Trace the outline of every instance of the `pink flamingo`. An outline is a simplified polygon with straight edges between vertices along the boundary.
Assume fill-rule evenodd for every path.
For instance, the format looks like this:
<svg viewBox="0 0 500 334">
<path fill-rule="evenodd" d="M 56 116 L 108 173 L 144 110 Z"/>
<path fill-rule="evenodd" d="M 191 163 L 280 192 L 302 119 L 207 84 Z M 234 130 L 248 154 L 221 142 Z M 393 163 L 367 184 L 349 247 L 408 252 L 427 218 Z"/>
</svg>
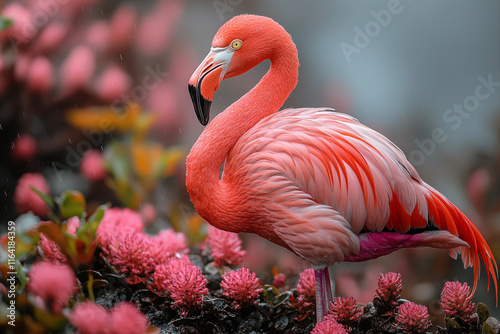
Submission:
<svg viewBox="0 0 500 334">
<path fill-rule="evenodd" d="M 474 291 L 480 275 L 480 257 L 485 264 L 489 287 L 491 274 L 496 290 L 498 269 L 492 253 L 484 239 L 470 220 L 444 196 L 423 181 L 399 149 L 384 136 L 359 123 L 356 119 L 328 108 L 279 109 L 297 84 L 299 62 L 296 46 L 285 29 L 270 18 L 252 15 L 242 15 L 233 18 L 222 26 L 214 37 L 211 50 L 189 80 L 189 90 L 197 117 L 203 126 L 208 123 L 210 106 L 220 81 L 242 74 L 268 58 L 271 63 L 269 71 L 254 88 L 216 117 L 200 136 L 187 158 L 187 188 L 196 211 L 213 226 L 227 231 L 254 233 L 288 249 L 313 265 L 316 281 L 317 319 L 322 320 L 332 296 L 328 266 L 341 261 L 364 261 L 388 254 L 401 248 L 427 246 L 447 249 L 454 259 L 460 253 L 465 267 L 474 266 Z M 218 173 L 224 163 L 222 177 Z"/>
</svg>

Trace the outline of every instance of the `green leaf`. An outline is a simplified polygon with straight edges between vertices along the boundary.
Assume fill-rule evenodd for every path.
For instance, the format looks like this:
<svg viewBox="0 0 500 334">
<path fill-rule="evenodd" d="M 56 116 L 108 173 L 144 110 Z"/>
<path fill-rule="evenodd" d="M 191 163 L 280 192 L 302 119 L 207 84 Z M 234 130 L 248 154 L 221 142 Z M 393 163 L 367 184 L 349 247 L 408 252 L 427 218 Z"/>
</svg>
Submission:
<svg viewBox="0 0 500 334">
<path fill-rule="evenodd" d="M 96 233 L 97 230 L 101 221 L 104 216 L 105 210 L 109 207 L 106 205 L 100 205 L 95 211 L 81 228 L 79 228 L 77 232 L 77 236 L 79 236 L 83 233 L 87 231 L 88 233 L 89 231 L 92 236 L 94 240 L 95 239 Z"/>
<path fill-rule="evenodd" d="M 45 203 L 49 208 L 53 208 L 54 207 L 54 203 L 51 197 L 48 195 L 42 192 L 33 186 L 30 186 L 30 189 L 36 193 Z"/>
<path fill-rule="evenodd" d="M 85 207 L 86 205 L 84 196 L 79 192 L 70 190 L 63 193 L 60 198 L 57 199 L 62 218 L 67 219 L 75 216 L 82 217 L 85 211 Z"/>
<path fill-rule="evenodd" d="M 496 332 L 488 323 L 484 322 L 482 326 L 482 334 L 496 334 Z"/>
<path fill-rule="evenodd" d="M 445 321 L 446 327 L 450 332 L 455 333 L 458 331 L 459 333 L 461 330 L 461 326 L 454 320 L 450 318 L 445 318 Z"/>
<path fill-rule="evenodd" d="M 479 317 L 479 323 L 484 323 L 489 316 L 490 316 L 490 312 L 487 306 L 484 304 L 480 302 L 477 305 L 477 313 Z"/>
<path fill-rule="evenodd" d="M 284 292 L 278 296 L 275 306 L 279 306 L 280 305 L 289 299 L 289 297 L 293 294 L 289 291 L 286 291 Z"/>
<path fill-rule="evenodd" d="M 6 29 L 10 28 L 13 24 L 13 20 L 7 17 L 3 16 L 0 15 L 0 31 L 6 30 Z"/>
</svg>

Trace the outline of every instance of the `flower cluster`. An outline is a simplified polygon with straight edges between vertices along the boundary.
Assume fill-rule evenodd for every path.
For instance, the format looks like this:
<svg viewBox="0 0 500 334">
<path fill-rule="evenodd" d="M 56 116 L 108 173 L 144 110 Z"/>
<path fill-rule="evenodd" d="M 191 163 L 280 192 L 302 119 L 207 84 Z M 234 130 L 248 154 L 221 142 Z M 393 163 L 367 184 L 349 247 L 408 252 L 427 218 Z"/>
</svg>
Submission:
<svg viewBox="0 0 500 334">
<path fill-rule="evenodd" d="M 117 233 L 108 235 L 102 245 L 102 254 L 111 266 L 116 268 L 119 272 L 127 275 L 126 280 L 129 284 L 137 284 L 142 282 L 144 278 L 152 273 L 156 264 L 155 259 L 151 255 L 154 248 L 154 244 L 149 236 L 141 233 Z"/>
<path fill-rule="evenodd" d="M 105 212 L 96 233 L 100 239 L 116 234 L 118 232 L 126 234 L 132 234 L 142 232 L 144 226 L 139 213 L 133 210 L 126 208 L 108 208 Z"/>
<path fill-rule="evenodd" d="M 222 276 L 221 288 L 224 289 L 223 295 L 233 300 L 233 306 L 235 309 L 239 309 L 244 306 L 251 304 L 256 300 L 263 289 L 259 288 L 259 279 L 257 278 L 255 273 L 250 273 L 249 269 L 243 267 L 236 271 L 230 271 Z"/>
<path fill-rule="evenodd" d="M 14 200 L 16 207 L 17 213 L 26 213 L 31 211 L 36 215 L 42 217 L 46 217 L 48 212 L 48 207 L 40 197 L 30 188 L 33 187 L 45 194 L 49 194 L 50 192 L 49 186 L 43 176 L 38 173 L 25 173 L 18 181 L 14 195 Z"/>
<path fill-rule="evenodd" d="M 323 321 L 317 323 L 317 324 L 311 332 L 311 334 L 347 334 L 347 332 L 341 324 L 339 323 L 334 319 L 330 317 L 325 316 L 323 320 Z"/>
<path fill-rule="evenodd" d="M 300 275 L 299 281 L 297 285 L 298 301 L 299 305 L 304 308 L 308 307 L 315 303 L 316 293 L 315 278 L 314 269 L 305 269 Z"/>
<path fill-rule="evenodd" d="M 36 262 L 32 267 L 29 276 L 30 279 L 27 288 L 28 292 L 37 297 L 37 301 L 42 308 L 46 306 L 55 311 L 59 311 L 66 306 L 68 302 L 76 290 L 76 279 L 75 274 L 72 269 L 68 265 L 52 263 L 53 262 Z"/>
<path fill-rule="evenodd" d="M 206 286 L 208 282 L 203 275 L 200 269 L 190 262 L 188 261 L 179 261 L 179 268 L 175 271 L 171 273 L 169 280 L 169 290 L 171 298 L 174 300 L 174 306 L 180 309 L 183 316 L 187 315 L 190 308 L 200 305 L 203 300 L 203 296 L 207 294 L 208 290 Z"/>
<path fill-rule="evenodd" d="M 125 302 L 119 304 L 110 312 L 101 306 L 93 302 L 88 301 L 83 303 L 77 304 L 70 316 L 70 320 L 73 325 L 77 329 L 79 334 L 141 334 L 145 333 L 148 326 L 148 319 L 132 304 Z"/>
<path fill-rule="evenodd" d="M 329 305 L 329 310 L 327 314 L 328 317 L 331 317 L 339 323 L 347 327 L 354 327 L 360 318 L 363 313 L 362 308 L 357 305 L 357 301 L 352 297 L 334 297 L 334 301 Z"/>
<path fill-rule="evenodd" d="M 441 302 L 442 311 L 446 317 L 453 318 L 463 324 L 470 324 L 472 315 L 474 312 L 476 305 L 471 301 L 473 296 L 471 289 L 467 283 L 461 283 L 457 281 L 455 282 L 446 282 L 441 294 Z"/>
<path fill-rule="evenodd" d="M 398 304 L 397 300 L 401 298 L 400 294 L 402 289 L 402 285 L 401 274 L 391 272 L 387 274 L 380 274 L 378 281 L 378 286 L 375 293 L 374 297 L 379 298 L 381 302 L 389 308 L 394 309 Z"/>
<path fill-rule="evenodd" d="M 232 267 L 237 266 L 242 262 L 246 252 L 241 249 L 241 241 L 237 234 L 220 230 L 213 227 L 209 226 L 208 231 L 208 236 L 205 242 L 205 249 L 209 249 L 214 259 L 214 265 L 217 267 L 221 267 L 227 265 Z"/>
<path fill-rule="evenodd" d="M 420 334 L 424 333 L 431 327 L 431 323 L 429 319 L 428 309 L 425 306 L 416 304 L 412 302 L 407 302 L 399 306 L 395 320 L 397 324 L 402 331 L 402 333 L 409 334 Z"/>
</svg>

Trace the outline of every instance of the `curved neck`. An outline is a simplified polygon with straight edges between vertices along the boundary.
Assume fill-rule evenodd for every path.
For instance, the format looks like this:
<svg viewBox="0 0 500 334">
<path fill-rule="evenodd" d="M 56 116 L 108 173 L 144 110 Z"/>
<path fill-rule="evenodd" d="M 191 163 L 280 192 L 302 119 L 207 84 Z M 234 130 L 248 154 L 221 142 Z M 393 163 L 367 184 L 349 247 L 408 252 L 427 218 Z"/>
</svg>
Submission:
<svg viewBox="0 0 500 334">
<path fill-rule="evenodd" d="M 290 39 L 290 45 L 280 49 L 280 53 L 270 58 L 271 62 L 270 69 L 255 87 L 221 113 L 208 125 L 192 148 L 187 158 L 186 173 L 186 184 L 193 204 L 199 214 L 215 227 L 224 226 L 225 230 L 231 229 L 231 216 L 229 211 L 230 203 L 233 198 L 231 192 L 219 178 L 220 168 L 231 149 L 243 134 L 254 126 L 262 119 L 278 111 L 296 85 L 298 78 L 298 68 L 299 64 L 296 47 Z"/>
</svg>

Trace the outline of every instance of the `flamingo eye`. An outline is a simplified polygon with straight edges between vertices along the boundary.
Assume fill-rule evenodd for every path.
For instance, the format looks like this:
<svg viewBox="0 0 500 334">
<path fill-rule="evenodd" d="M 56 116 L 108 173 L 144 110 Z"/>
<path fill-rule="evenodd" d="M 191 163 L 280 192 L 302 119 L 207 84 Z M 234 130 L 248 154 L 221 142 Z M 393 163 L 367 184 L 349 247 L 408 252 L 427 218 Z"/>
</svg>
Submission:
<svg viewBox="0 0 500 334">
<path fill-rule="evenodd" d="M 238 50 L 242 45 L 242 41 L 238 39 L 231 41 L 231 48 L 234 50 Z"/>
</svg>

